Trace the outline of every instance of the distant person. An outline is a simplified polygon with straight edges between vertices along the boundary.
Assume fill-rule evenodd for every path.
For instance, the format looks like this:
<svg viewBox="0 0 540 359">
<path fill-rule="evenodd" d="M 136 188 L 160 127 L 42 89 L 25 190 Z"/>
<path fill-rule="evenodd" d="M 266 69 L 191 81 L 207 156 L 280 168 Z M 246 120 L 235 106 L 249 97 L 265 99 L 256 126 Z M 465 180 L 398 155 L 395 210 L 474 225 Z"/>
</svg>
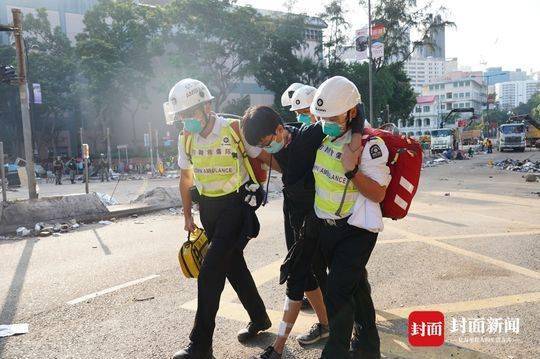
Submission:
<svg viewBox="0 0 540 359">
<path fill-rule="evenodd" d="M 493 146 L 492 142 L 488 137 L 486 140 L 487 153 L 489 154 L 493 153 Z"/>
<path fill-rule="evenodd" d="M 101 154 L 100 155 L 100 159 L 98 163 L 98 168 L 100 176 L 101 182 L 104 182 L 105 178 L 107 182 L 109 182 L 108 163 L 103 153 Z"/>
<path fill-rule="evenodd" d="M 64 167 L 64 165 L 61 159 L 61 156 L 57 156 L 56 160 L 53 163 L 53 169 L 55 177 L 55 185 L 62 185 L 62 178 Z"/>
<path fill-rule="evenodd" d="M 71 184 L 74 184 L 77 171 L 77 163 L 74 157 L 73 156 L 70 160 L 69 162 L 68 160 L 67 166 L 69 170 L 69 172 Z"/>
</svg>

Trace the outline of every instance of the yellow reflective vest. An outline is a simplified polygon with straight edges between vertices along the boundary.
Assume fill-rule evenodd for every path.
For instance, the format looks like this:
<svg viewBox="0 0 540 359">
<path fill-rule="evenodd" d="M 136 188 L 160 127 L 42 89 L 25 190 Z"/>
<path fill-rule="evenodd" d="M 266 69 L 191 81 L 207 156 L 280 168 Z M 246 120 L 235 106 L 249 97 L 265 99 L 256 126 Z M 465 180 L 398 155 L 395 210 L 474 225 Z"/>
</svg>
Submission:
<svg viewBox="0 0 540 359">
<path fill-rule="evenodd" d="M 331 137 L 326 137 L 317 151 L 316 158 L 313 170 L 315 181 L 315 211 L 320 218 L 332 219 L 345 218 L 351 214 L 359 192 L 354 184 L 345 177 L 345 170 L 341 161 L 343 146 L 350 142 L 350 133 L 341 138 L 333 142 Z"/>
<path fill-rule="evenodd" d="M 220 197 L 231 193 L 237 191 L 242 184 L 247 181 L 248 177 L 244 162 L 238 153 L 238 147 L 231 132 L 234 131 L 229 124 L 222 127 L 217 140 L 209 144 L 199 144 L 197 140 L 198 136 L 182 136 L 182 141 L 184 141 L 182 148 L 186 149 L 189 158 L 193 165 L 194 177 L 195 184 L 200 194 L 209 197 Z M 186 139 L 193 142 L 190 144 L 186 144 Z"/>
</svg>

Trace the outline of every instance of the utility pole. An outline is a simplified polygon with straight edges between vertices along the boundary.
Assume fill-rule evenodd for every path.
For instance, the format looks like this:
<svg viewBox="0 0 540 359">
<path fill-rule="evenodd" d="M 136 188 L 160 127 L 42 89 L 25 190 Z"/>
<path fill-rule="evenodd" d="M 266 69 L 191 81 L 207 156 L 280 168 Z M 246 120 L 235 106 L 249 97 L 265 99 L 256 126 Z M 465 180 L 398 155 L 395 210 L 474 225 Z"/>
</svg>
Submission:
<svg viewBox="0 0 540 359">
<path fill-rule="evenodd" d="M 107 136 L 107 152 L 108 170 L 108 174 L 106 175 L 109 175 L 111 168 L 111 155 L 110 136 L 110 128 L 107 128 L 106 134 Z"/>
<path fill-rule="evenodd" d="M 2 200 L 3 202 L 7 202 L 7 192 L 5 181 L 5 174 L 4 159 L 3 142 L 0 142 L 0 177 L 2 193 Z"/>
<path fill-rule="evenodd" d="M 32 139 L 32 134 L 29 107 L 29 90 L 26 75 L 27 66 L 25 56 L 24 42 L 22 36 L 22 28 L 21 9 L 12 8 L 13 22 L 13 33 L 15 38 L 16 52 L 18 64 L 19 76 L 19 92 L 21 107 L 22 122 L 26 165 L 26 169 L 28 180 L 28 184 L 29 198 L 32 200 L 38 198 L 35 171 L 33 158 Z"/>
<path fill-rule="evenodd" d="M 386 123 L 390 123 L 390 117 L 389 119 L 390 111 L 389 104 L 386 104 Z"/>
<path fill-rule="evenodd" d="M 373 114 L 373 102 L 372 83 L 373 79 L 372 68 L 372 36 L 371 13 L 371 0 L 368 0 L 368 47 L 369 51 L 368 55 L 369 61 L 369 73 L 368 71 L 369 77 L 369 120 L 375 128 Z"/>
<path fill-rule="evenodd" d="M 148 135 L 149 142 L 150 154 L 151 168 L 151 172 L 153 176 L 154 174 L 154 169 L 153 152 L 153 148 L 152 131 L 151 122 L 148 123 L 149 129 L 149 137 Z"/>
</svg>

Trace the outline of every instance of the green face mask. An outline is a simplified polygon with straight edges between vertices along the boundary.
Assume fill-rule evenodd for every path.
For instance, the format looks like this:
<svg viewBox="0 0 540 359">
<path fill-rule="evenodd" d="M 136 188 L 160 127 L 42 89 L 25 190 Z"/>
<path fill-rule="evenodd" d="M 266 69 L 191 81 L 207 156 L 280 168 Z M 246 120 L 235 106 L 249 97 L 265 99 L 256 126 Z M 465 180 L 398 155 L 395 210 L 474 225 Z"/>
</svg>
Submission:
<svg viewBox="0 0 540 359">
<path fill-rule="evenodd" d="M 189 132 L 192 133 L 200 133 L 202 130 L 202 125 L 200 121 L 198 119 L 194 118 L 188 118 L 184 120 L 184 129 Z"/>
<path fill-rule="evenodd" d="M 299 114 L 297 117 L 297 121 L 303 123 L 304 125 L 308 125 L 311 124 L 311 118 L 308 114 L 302 113 L 304 114 Z"/>
<path fill-rule="evenodd" d="M 325 120 L 322 120 L 322 127 L 323 133 L 331 137 L 337 137 L 341 135 L 342 134 L 342 130 L 341 126 L 337 123 Z"/>
</svg>

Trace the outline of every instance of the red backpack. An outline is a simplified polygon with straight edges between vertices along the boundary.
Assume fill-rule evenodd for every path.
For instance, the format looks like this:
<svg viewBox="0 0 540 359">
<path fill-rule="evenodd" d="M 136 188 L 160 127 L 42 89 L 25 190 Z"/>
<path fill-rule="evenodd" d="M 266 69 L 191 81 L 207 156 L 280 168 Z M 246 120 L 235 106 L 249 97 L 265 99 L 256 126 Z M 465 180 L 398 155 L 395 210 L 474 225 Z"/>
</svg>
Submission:
<svg viewBox="0 0 540 359">
<path fill-rule="evenodd" d="M 407 215 L 409 209 L 413 198 L 417 191 L 420 177 L 423 153 L 421 145 L 415 140 L 402 135 L 396 135 L 391 132 L 379 129 L 371 128 L 365 128 L 363 132 L 364 135 L 362 143 L 365 144 L 369 138 L 378 137 L 382 139 L 389 150 L 388 164 L 392 178 L 387 188 L 385 197 L 381 204 L 383 217 L 391 218 L 395 220 L 403 218 Z"/>
</svg>

